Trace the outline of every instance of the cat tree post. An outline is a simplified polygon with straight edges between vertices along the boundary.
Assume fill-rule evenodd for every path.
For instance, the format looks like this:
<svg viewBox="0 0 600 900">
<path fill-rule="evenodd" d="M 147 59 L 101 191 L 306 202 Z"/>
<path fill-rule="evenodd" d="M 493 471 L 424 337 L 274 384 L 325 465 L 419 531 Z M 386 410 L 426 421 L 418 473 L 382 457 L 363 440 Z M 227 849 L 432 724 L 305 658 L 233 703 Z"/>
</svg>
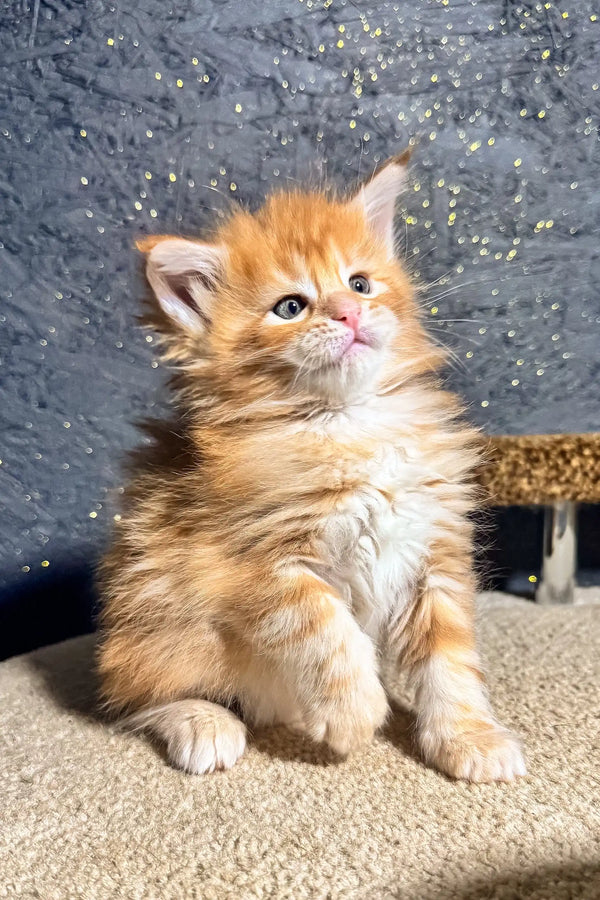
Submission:
<svg viewBox="0 0 600 900">
<path fill-rule="evenodd" d="M 491 506 L 531 505 L 545 507 L 544 538 L 542 565 L 542 580 L 536 594 L 536 600 L 541 603 L 573 603 L 576 578 L 577 548 L 576 503 L 600 503 L 600 433 L 553 435 L 495 436 L 488 439 L 485 449 L 487 463 L 480 472 L 480 480 L 487 493 L 487 503 Z"/>
<path fill-rule="evenodd" d="M 576 504 L 570 501 L 558 501 L 545 507 L 542 573 L 542 581 L 536 593 L 537 602 L 546 604 L 551 603 L 569 604 L 574 602 L 574 594 L 577 558 Z"/>
</svg>

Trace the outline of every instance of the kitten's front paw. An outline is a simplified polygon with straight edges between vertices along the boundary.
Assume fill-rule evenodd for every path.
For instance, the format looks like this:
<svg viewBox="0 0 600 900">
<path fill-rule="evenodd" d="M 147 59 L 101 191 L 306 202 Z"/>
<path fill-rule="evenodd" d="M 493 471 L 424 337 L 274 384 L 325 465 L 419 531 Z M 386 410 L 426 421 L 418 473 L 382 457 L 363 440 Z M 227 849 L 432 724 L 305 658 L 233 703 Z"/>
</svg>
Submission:
<svg viewBox="0 0 600 900">
<path fill-rule="evenodd" d="M 337 754 L 344 756 L 372 740 L 376 730 L 383 725 L 388 711 L 388 704 L 385 692 L 377 676 L 373 673 L 369 678 L 364 677 L 357 685 L 348 688 L 338 696 L 322 703 L 305 716 L 306 732 L 313 740 L 326 742 Z"/>
<path fill-rule="evenodd" d="M 428 763 L 451 777 L 477 783 L 486 783 L 498 781 L 508 782 L 526 774 L 526 768 L 519 741 L 517 737 L 499 724 L 483 722 L 475 728 L 459 734 L 452 739 L 438 740 L 427 734 L 421 734 L 421 744 L 425 758 Z"/>
</svg>

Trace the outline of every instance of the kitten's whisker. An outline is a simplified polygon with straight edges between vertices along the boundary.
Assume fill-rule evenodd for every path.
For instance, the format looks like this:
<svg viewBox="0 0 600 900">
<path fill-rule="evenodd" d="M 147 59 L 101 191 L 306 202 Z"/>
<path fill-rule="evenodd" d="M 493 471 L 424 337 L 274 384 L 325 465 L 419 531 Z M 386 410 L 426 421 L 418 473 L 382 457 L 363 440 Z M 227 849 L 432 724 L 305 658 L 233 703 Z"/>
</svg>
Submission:
<svg viewBox="0 0 600 900">
<path fill-rule="evenodd" d="M 475 345 L 477 347 L 481 347 L 481 342 L 476 339 L 463 334 L 458 335 L 454 334 L 451 336 L 455 337 L 461 341 L 465 341 Z M 434 325 L 429 325 L 427 331 L 442 331 L 446 337 L 449 333 L 446 329 L 436 329 Z"/>
<path fill-rule="evenodd" d="M 456 322 L 479 324 L 483 322 L 489 322 L 489 320 L 478 318 L 442 318 L 435 315 L 435 321 L 439 323 L 445 322 L 452 323 L 458 323 Z"/>
<path fill-rule="evenodd" d="M 449 277 L 453 271 L 453 268 L 445 272 L 432 281 L 426 284 L 424 284 L 417 282 L 416 285 L 416 290 L 420 293 L 425 291 L 439 282 L 443 279 Z M 419 254 L 419 260 L 424 258 L 437 249 L 437 247 L 432 247 L 427 251 L 423 254 Z"/>
</svg>

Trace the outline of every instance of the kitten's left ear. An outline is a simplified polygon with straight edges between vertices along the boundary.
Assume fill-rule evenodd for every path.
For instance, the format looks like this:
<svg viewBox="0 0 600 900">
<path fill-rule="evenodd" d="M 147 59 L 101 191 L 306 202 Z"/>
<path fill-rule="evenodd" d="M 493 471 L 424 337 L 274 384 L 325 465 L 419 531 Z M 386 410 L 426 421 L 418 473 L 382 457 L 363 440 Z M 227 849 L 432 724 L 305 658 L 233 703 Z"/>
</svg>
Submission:
<svg viewBox="0 0 600 900">
<path fill-rule="evenodd" d="M 211 323 L 216 286 L 222 273 L 225 261 L 225 249 L 219 245 L 193 241 L 169 236 L 147 237 L 137 242 L 136 247 L 147 255 L 146 274 L 161 309 L 176 328 L 195 335 L 201 335 L 207 331 Z"/>
<path fill-rule="evenodd" d="M 407 181 L 406 168 L 412 154 L 412 148 L 407 148 L 403 153 L 389 159 L 377 170 L 372 178 L 361 187 L 351 202 L 359 205 L 372 229 L 386 247 L 390 256 L 394 255 L 394 215 L 396 202 Z"/>
</svg>

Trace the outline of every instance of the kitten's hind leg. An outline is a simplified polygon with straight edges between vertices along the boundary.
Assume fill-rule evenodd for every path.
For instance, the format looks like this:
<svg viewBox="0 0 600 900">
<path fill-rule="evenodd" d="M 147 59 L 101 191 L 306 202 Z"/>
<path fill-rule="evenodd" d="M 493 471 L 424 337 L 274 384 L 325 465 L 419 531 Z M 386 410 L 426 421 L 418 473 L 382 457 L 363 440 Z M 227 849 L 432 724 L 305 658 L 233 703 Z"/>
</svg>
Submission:
<svg viewBox="0 0 600 900">
<path fill-rule="evenodd" d="M 124 726 L 133 730 L 148 731 L 165 744 L 168 757 L 172 765 L 192 774 L 204 774 L 215 770 L 231 768 L 243 753 L 246 745 L 246 728 L 240 719 L 223 706 L 201 699 L 184 699 L 136 712 L 124 720 Z"/>
</svg>

